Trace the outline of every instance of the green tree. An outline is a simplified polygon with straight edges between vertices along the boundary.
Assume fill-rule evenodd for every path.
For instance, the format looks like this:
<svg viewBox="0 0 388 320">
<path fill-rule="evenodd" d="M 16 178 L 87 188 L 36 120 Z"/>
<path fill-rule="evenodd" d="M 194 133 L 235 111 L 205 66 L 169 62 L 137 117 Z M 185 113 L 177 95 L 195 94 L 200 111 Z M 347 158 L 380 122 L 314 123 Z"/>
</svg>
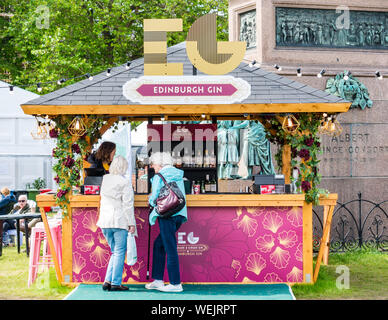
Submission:
<svg viewBox="0 0 388 320">
<path fill-rule="evenodd" d="M 218 40 L 227 40 L 227 15 L 228 1 L 194 0 L 173 1 L 169 0 L 149 0 L 145 1 L 135 0 L 23 0 L 4 0 L 7 4 L 7 12 L 14 14 L 12 18 L 3 18 L 0 23 L 1 33 L 0 66 L 1 78 L 9 77 L 13 84 L 20 85 L 42 82 L 43 93 L 47 93 L 59 88 L 55 81 L 63 78 L 67 79 L 89 73 L 98 73 L 111 66 L 121 64 L 143 55 L 143 19 L 156 18 L 183 18 L 183 32 L 168 33 L 168 46 L 174 45 L 185 40 L 189 28 L 198 17 L 214 12 L 218 12 Z M 75 79 L 65 82 L 65 86 L 80 79 Z M 27 90 L 35 91 L 37 87 L 31 87 Z M 43 84 L 51 81 L 55 83 L 49 84 Z"/>
</svg>

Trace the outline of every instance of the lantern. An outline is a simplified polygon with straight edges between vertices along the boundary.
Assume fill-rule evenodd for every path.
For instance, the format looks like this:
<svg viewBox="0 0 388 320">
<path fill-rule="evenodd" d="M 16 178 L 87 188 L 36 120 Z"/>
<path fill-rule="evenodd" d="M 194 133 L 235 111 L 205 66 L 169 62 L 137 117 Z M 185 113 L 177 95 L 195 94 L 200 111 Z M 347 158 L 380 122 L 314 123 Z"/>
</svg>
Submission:
<svg viewBox="0 0 388 320">
<path fill-rule="evenodd" d="M 82 137 L 87 131 L 86 127 L 82 119 L 82 118 L 78 117 L 78 116 L 73 119 L 68 128 L 69 133 L 73 136 Z"/>
</svg>

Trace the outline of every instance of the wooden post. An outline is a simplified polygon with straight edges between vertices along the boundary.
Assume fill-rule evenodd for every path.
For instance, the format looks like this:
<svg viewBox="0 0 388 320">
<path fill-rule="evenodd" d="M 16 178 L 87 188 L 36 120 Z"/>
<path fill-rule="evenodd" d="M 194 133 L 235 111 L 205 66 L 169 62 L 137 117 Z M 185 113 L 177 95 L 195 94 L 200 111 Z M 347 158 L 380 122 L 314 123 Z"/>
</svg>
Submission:
<svg viewBox="0 0 388 320">
<path fill-rule="evenodd" d="M 328 238 L 328 236 L 330 229 L 332 217 L 333 216 L 334 206 L 330 204 L 329 208 L 326 222 L 324 226 L 322 239 L 318 255 L 314 272 L 313 280 L 315 284 L 318 277 L 318 275 L 323 256 L 324 251 L 327 246 Z"/>
<path fill-rule="evenodd" d="M 282 174 L 284 175 L 285 179 L 285 184 L 290 184 L 291 180 L 291 146 L 287 144 L 288 145 L 284 145 L 282 149 Z"/>
<path fill-rule="evenodd" d="M 49 225 L 46 214 L 43 207 L 40 208 L 41 216 L 43 221 L 46 234 L 50 250 L 54 264 L 55 269 L 57 278 L 60 283 L 63 281 L 61 270 L 56 252 Z"/>
<path fill-rule="evenodd" d="M 329 225 L 329 229 L 327 238 L 328 240 L 328 245 L 324 247 L 322 264 L 327 265 L 328 265 L 329 255 L 330 245 L 329 247 L 330 235 L 330 226 L 332 225 Z M 327 224 L 326 223 L 329 210 L 329 206 L 325 205 L 324 207 L 323 218 L 323 225 Z"/>
<path fill-rule="evenodd" d="M 62 267 L 64 282 L 67 283 L 72 282 L 72 273 L 73 269 L 72 250 L 72 208 L 68 205 L 68 212 L 67 216 L 62 218 Z"/>
<path fill-rule="evenodd" d="M 312 234 L 313 230 L 312 223 L 312 204 L 310 203 L 304 202 L 303 209 L 303 279 L 304 283 L 312 283 L 313 265 L 313 251 Z"/>
</svg>

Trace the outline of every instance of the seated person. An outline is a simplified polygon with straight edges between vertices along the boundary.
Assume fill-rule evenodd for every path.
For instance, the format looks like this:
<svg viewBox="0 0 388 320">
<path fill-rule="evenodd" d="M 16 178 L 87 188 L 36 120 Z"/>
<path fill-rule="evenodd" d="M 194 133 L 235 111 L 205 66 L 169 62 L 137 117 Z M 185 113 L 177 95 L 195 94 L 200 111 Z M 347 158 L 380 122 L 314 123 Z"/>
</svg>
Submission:
<svg viewBox="0 0 388 320">
<path fill-rule="evenodd" d="M 18 199 L 18 203 L 11 212 L 10 214 L 24 214 L 32 211 L 31 208 L 28 203 L 27 195 L 20 195 Z M 28 231 L 30 235 L 31 229 L 31 228 L 35 226 L 37 223 L 41 221 L 41 218 L 33 218 L 28 224 Z M 20 223 L 20 229 L 24 234 L 26 231 L 25 220 L 21 218 Z"/>
<path fill-rule="evenodd" d="M 0 215 L 5 215 L 9 214 L 13 207 L 16 202 L 16 199 L 12 191 L 11 191 L 6 187 L 5 187 L 1 189 L 0 210 Z M 3 223 L 3 241 L 5 245 L 8 245 L 8 241 L 7 232 L 13 224 L 14 220 L 6 220 L 4 221 L 0 221 L 0 223 Z"/>
</svg>

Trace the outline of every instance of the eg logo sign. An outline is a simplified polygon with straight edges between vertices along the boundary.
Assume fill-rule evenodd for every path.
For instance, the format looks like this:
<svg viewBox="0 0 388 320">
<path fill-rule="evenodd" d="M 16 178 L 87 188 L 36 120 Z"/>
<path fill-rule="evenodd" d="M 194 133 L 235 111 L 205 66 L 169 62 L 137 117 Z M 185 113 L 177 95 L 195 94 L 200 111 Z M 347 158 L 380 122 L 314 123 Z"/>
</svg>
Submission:
<svg viewBox="0 0 388 320">
<path fill-rule="evenodd" d="M 229 73 L 233 70 L 240 64 L 244 57 L 246 49 L 246 42 L 242 41 L 217 41 L 217 29 L 216 14 L 207 14 L 194 22 L 188 33 L 186 41 L 186 49 L 188 57 L 193 65 L 202 72 L 211 75 L 220 75 Z M 183 75 L 183 63 L 167 63 L 167 32 L 182 31 L 182 19 L 144 19 L 144 75 Z"/>
<path fill-rule="evenodd" d="M 194 244 L 198 243 L 199 239 L 199 237 L 194 237 L 194 236 L 193 232 L 190 232 L 187 236 L 187 242 L 186 241 L 184 238 L 186 234 L 186 232 L 178 232 L 178 244 L 187 244 L 188 241 L 189 244 Z"/>
</svg>

